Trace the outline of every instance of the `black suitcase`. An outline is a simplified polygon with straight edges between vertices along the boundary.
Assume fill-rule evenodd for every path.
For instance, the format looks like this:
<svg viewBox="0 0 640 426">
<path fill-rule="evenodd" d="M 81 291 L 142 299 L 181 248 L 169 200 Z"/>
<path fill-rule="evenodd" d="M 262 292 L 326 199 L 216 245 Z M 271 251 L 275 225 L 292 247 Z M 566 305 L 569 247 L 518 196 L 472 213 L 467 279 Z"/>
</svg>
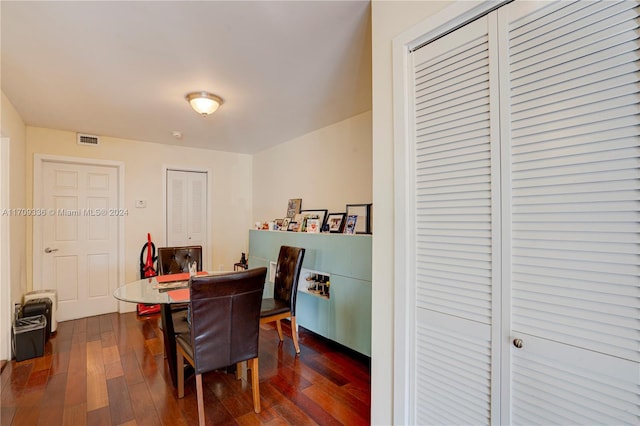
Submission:
<svg viewBox="0 0 640 426">
<path fill-rule="evenodd" d="M 32 299 L 24 303 L 22 307 L 21 313 L 20 317 L 30 317 L 40 315 L 44 315 L 46 319 L 45 341 L 49 340 L 51 333 L 51 324 L 52 302 L 49 298 L 40 298 L 36 299 Z"/>
</svg>

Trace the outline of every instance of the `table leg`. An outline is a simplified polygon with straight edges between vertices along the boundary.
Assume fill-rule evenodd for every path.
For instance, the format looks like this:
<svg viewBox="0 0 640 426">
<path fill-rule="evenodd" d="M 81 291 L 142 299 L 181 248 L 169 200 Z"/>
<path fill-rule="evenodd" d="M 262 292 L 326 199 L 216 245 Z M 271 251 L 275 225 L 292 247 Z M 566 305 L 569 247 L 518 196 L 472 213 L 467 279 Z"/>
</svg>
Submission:
<svg viewBox="0 0 640 426">
<path fill-rule="evenodd" d="M 176 365 L 177 361 L 176 344 L 174 327 L 171 308 L 171 304 L 161 304 L 161 317 L 163 333 L 165 353 L 173 386 L 177 387 L 177 367 Z"/>
</svg>

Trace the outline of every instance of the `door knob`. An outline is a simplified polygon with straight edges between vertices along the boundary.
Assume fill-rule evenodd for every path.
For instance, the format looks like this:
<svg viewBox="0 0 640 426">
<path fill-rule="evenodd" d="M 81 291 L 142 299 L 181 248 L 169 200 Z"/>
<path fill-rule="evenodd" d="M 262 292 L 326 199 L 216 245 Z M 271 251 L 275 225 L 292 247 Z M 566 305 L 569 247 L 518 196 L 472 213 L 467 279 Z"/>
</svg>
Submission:
<svg viewBox="0 0 640 426">
<path fill-rule="evenodd" d="M 517 338 L 513 340 L 513 344 L 515 347 L 519 349 L 523 347 L 523 340 L 518 338 Z"/>
<path fill-rule="evenodd" d="M 50 253 L 58 251 L 58 249 L 52 249 L 48 247 L 44 249 L 45 254 L 46 253 Z"/>
</svg>

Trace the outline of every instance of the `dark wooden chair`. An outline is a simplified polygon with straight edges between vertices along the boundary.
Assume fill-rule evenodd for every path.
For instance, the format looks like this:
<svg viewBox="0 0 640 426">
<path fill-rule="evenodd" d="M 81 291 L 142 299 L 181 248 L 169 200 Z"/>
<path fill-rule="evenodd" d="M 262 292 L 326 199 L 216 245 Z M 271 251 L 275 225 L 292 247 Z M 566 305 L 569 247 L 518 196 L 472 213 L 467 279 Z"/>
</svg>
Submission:
<svg viewBox="0 0 640 426">
<path fill-rule="evenodd" d="M 162 275 L 189 272 L 189 266 L 194 260 L 197 264 L 197 270 L 202 271 L 202 246 L 181 246 L 179 247 L 160 247 L 158 250 L 158 274 Z"/>
<path fill-rule="evenodd" d="M 192 277 L 190 285 L 191 329 L 189 334 L 181 334 L 176 337 L 178 386 L 178 398 L 184 397 L 184 359 L 193 366 L 195 371 L 199 424 L 205 425 L 202 374 L 236 364 L 236 378 L 240 378 L 242 362 L 247 361 L 247 368 L 251 370 L 251 382 L 254 411 L 259 414 L 260 408 L 258 352 L 260 317 L 260 309 L 267 269 L 262 267 L 249 270 L 209 276 Z"/>
<path fill-rule="evenodd" d="M 280 320 L 288 318 L 290 319 L 292 337 L 296 353 L 300 353 L 295 313 L 299 277 L 305 252 L 304 248 L 285 246 L 281 246 L 278 258 L 274 283 L 274 293 L 273 298 L 266 298 L 262 300 L 260 323 L 265 323 L 276 322 L 277 329 L 280 341 L 283 341 L 283 335 Z"/>
</svg>

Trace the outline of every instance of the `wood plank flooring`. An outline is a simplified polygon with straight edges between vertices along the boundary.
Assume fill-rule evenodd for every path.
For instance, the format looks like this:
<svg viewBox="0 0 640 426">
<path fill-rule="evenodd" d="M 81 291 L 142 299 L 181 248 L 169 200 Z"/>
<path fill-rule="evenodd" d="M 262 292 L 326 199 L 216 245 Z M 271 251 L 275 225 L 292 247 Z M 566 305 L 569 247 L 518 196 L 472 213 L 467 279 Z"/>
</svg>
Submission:
<svg viewBox="0 0 640 426">
<path fill-rule="evenodd" d="M 7 363 L 0 377 L 1 394 L 0 425 L 128 425 L 197 425 L 197 413 L 194 378 L 186 382 L 185 399 L 178 399 L 176 389 L 172 386 L 163 351 L 163 342 L 158 316 L 137 317 L 135 313 L 110 314 L 59 323 L 57 331 L 47 343 L 44 356 L 20 362 L 12 361 Z M 368 358 L 353 352 L 300 328 L 301 355 L 296 356 L 287 323 L 282 325 L 286 335 L 284 343 L 280 343 L 274 325 L 261 325 L 260 340 L 259 375 L 262 411 L 258 415 L 253 412 L 250 386 L 246 379 L 236 380 L 233 374 L 214 372 L 204 375 L 206 418 L 209 424 L 244 425 L 340 425 L 370 425 L 370 363 Z"/>
</svg>

